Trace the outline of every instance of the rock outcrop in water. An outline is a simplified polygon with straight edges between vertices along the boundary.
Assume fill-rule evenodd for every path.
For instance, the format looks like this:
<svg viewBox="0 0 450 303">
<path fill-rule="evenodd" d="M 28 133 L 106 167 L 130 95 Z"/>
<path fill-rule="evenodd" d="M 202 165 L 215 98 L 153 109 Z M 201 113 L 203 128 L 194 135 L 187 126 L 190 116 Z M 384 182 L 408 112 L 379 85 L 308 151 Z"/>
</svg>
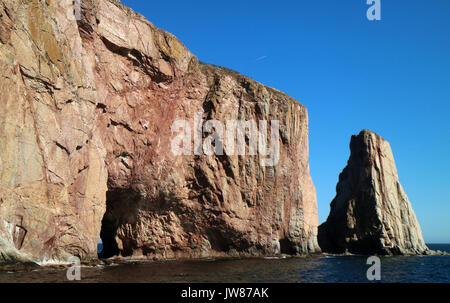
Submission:
<svg viewBox="0 0 450 303">
<path fill-rule="evenodd" d="M 319 227 L 319 245 L 324 252 L 335 253 L 341 253 L 394 255 L 431 253 L 425 245 L 420 227 L 410 203 L 399 182 L 397 171 L 390 144 L 378 135 L 365 129 L 358 135 L 352 137 L 350 146 L 351 154 L 348 164 L 339 177 L 339 182 L 337 186 L 337 194 L 331 204 L 331 212 L 326 222 Z"/>
<path fill-rule="evenodd" d="M 306 109 L 295 100 L 274 89 L 266 87 L 230 70 L 200 63 L 174 36 L 155 27 L 141 16 L 114 0 L 82 0 L 80 21 L 69 17 L 73 8 L 64 7 L 65 1 L 27 0 L 0 0 L 0 147 L 0 258 L 4 261 L 22 260 L 64 259 L 72 255 L 88 258 L 97 256 L 97 244 L 101 233 L 104 246 L 103 257 L 117 255 L 139 257 L 191 258 L 227 255 L 269 255 L 281 253 L 302 254 L 318 251 L 317 238 L 317 210 L 315 190 L 309 174 L 308 151 L 308 119 Z M 260 156 L 176 156 L 171 152 L 172 124 L 175 120 L 193 121 L 195 113 L 202 110 L 204 120 L 280 120 L 280 157 L 278 165 L 271 167 L 261 166 Z"/>
</svg>

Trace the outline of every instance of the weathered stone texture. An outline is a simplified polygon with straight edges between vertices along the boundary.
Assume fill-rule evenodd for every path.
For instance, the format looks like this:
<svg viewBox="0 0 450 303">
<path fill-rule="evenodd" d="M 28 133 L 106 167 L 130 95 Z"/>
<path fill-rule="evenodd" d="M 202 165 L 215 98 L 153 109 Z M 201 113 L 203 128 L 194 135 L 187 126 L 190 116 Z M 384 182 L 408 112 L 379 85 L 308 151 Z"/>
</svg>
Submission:
<svg viewBox="0 0 450 303">
<path fill-rule="evenodd" d="M 324 252 L 337 253 L 348 252 L 358 254 L 379 254 L 386 255 L 419 254 L 430 253 L 423 240 L 420 227 L 408 198 L 400 184 L 395 163 L 390 144 L 378 135 L 365 129 L 358 135 L 352 137 L 350 146 L 351 154 L 348 164 L 339 177 L 336 196 L 332 202 L 330 214 L 326 222 L 319 227 L 319 245 Z"/>
<path fill-rule="evenodd" d="M 260 255 L 285 253 L 306 253 L 318 251 L 316 236 L 318 223 L 315 190 L 309 174 L 308 151 L 308 121 L 306 109 L 295 100 L 276 90 L 264 86 L 229 70 L 201 63 L 172 35 L 155 27 L 141 16 L 113 0 L 82 1 L 81 21 L 67 19 L 67 7 L 61 7 L 61 1 L 29 0 L 22 1 L 0 0 L 0 102 L 0 232 L 3 242 L 0 250 L 4 252 L 13 250 L 32 259 L 63 259 L 69 256 L 96 257 L 96 247 L 101 232 L 106 249 L 104 255 L 119 253 L 124 256 L 169 257 L 204 257 L 220 255 Z M 171 152 L 172 124 L 175 120 L 193 121 L 194 113 L 201 111 L 204 119 L 231 120 L 280 120 L 280 162 L 274 167 L 260 166 L 259 156 L 176 156 Z"/>
</svg>

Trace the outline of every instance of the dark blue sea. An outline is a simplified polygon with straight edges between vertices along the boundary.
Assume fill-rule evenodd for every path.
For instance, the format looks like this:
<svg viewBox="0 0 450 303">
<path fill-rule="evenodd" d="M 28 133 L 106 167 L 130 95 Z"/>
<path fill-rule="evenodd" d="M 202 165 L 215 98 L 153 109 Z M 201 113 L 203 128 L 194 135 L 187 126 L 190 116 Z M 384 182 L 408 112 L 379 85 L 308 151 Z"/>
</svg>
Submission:
<svg viewBox="0 0 450 303">
<path fill-rule="evenodd" d="M 278 259 L 248 259 L 226 260 L 179 261 L 137 262 L 131 261 L 124 264 L 114 264 L 107 266 L 81 267 L 81 282 L 144 282 L 148 283 L 163 282 L 218 282 L 243 283 L 247 282 L 266 283 L 275 282 L 316 283 L 345 282 L 368 283 L 367 272 L 370 266 L 366 264 L 368 258 L 351 256 L 327 257 L 313 257 Z M 388 283 L 408 282 L 417 283 L 429 283 L 433 282 L 450 283 L 450 256 L 398 256 L 398 257 L 381 257 L 381 282 Z M 66 269 L 38 269 L 30 272 L 0 272 L 0 282 L 67 282 Z M 450 252 L 450 244 L 429 244 L 429 249 Z"/>
</svg>

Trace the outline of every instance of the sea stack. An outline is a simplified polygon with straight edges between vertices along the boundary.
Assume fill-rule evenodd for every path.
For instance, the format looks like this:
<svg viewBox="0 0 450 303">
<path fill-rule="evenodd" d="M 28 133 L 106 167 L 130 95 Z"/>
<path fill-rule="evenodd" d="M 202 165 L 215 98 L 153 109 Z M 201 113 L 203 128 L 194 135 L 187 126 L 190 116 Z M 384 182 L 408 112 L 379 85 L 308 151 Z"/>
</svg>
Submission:
<svg viewBox="0 0 450 303">
<path fill-rule="evenodd" d="M 326 222 L 319 227 L 319 245 L 324 252 L 333 253 L 371 254 L 388 255 L 410 255 L 427 254 L 429 250 L 424 242 L 421 229 L 408 198 L 400 184 L 392 151 L 389 143 L 380 136 L 369 130 L 364 130 L 358 135 L 352 136 L 350 147 L 351 153 L 347 166 L 340 175 L 337 187 L 337 194 L 331 204 L 331 212 Z"/>
<path fill-rule="evenodd" d="M 293 98 L 228 69 L 202 63 L 173 35 L 160 29 L 116 0 L 99 0 L 81 1 L 80 16 L 73 16 L 72 1 L 2 0 L 0 4 L 0 158 L 0 262 L 26 258 L 37 261 L 51 259 L 61 260 L 73 256 L 96 259 L 99 236 L 103 238 L 104 250 L 100 257 L 119 255 L 136 258 L 199 258 L 219 256 L 261 256 L 282 254 L 306 254 L 319 251 L 317 240 L 318 219 L 315 189 L 309 173 L 308 116 L 306 108 Z M 245 156 L 237 155 L 173 154 L 171 141 L 180 131 L 173 125 L 178 120 L 193 128 L 197 112 L 204 121 L 255 121 L 266 121 L 268 130 L 279 146 L 279 161 L 273 166 L 260 165 L 263 155 L 249 155 L 249 139 L 245 140 Z M 279 121 L 279 131 L 271 132 L 272 120 Z M 196 137 L 192 133 L 191 147 Z"/>
</svg>

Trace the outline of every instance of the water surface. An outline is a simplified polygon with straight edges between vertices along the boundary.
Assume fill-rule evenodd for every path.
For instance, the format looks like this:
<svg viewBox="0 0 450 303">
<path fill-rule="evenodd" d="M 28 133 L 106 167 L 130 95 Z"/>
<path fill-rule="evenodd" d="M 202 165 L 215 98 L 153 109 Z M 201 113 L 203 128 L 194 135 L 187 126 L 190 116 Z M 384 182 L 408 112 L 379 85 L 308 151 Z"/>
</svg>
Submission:
<svg viewBox="0 0 450 303">
<path fill-rule="evenodd" d="M 367 258 L 354 256 L 341 256 L 337 257 L 314 257 L 279 259 L 246 259 L 232 260 L 141 262 L 130 262 L 126 264 L 92 267 L 81 267 L 82 282 L 142 282 L 147 283 L 170 282 L 228 282 L 232 283 L 255 282 L 267 283 L 274 282 L 306 283 L 339 282 L 369 282 L 366 277 L 366 273 L 370 265 L 366 265 Z M 393 283 L 402 282 L 415 282 L 426 283 L 433 282 L 450 283 L 450 256 L 398 256 L 398 257 L 381 257 L 381 282 Z M 0 282 L 67 282 L 66 270 L 60 269 L 40 269 L 30 272 L 0 272 Z M 437 249 L 450 252 L 450 245 L 429 245 L 430 249 Z"/>
</svg>

